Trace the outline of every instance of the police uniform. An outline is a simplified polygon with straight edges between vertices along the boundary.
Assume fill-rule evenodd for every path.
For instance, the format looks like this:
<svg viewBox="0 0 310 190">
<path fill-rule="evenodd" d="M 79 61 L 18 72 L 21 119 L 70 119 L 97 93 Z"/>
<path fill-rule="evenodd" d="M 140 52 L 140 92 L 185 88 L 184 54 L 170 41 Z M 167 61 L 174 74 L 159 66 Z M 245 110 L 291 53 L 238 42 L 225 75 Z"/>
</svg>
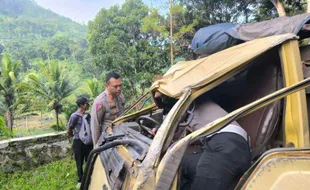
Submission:
<svg viewBox="0 0 310 190">
<path fill-rule="evenodd" d="M 185 156 L 182 161 L 182 169 L 181 190 L 190 189 L 209 189 L 216 190 L 233 188 L 235 184 L 243 174 L 250 166 L 251 160 L 251 154 L 247 134 L 240 126 L 237 122 L 233 122 L 221 130 L 214 134 L 203 138 L 202 141 L 204 148 L 202 153 L 194 154 Z M 195 101 L 195 107 L 193 113 L 193 117 L 189 124 L 192 130 L 197 130 L 203 127 L 207 124 L 223 116 L 227 115 L 227 112 L 217 104 L 207 97 L 203 97 Z"/>
<path fill-rule="evenodd" d="M 95 147 L 100 136 L 103 131 L 103 129 L 106 129 L 112 121 L 116 119 L 120 114 L 124 112 L 125 99 L 124 98 L 123 94 L 120 95 L 114 98 L 113 97 L 108 91 L 107 89 L 99 95 L 94 101 L 91 111 L 91 121 L 92 137 Z"/>
</svg>

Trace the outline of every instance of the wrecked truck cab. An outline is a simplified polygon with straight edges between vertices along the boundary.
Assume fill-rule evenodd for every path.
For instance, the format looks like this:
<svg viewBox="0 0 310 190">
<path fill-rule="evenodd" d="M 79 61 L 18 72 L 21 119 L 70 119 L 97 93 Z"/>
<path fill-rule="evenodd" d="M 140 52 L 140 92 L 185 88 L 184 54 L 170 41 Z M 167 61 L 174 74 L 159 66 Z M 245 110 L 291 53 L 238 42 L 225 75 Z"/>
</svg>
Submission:
<svg viewBox="0 0 310 190">
<path fill-rule="evenodd" d="M 238 189 L 246 189 L 262 187 L 268 189 L 277 187 L 287 189 L 310 186 L 308 180 L 303 180 L 303 185 L 291 183 L 295 175 L 302 179 L 309 177 L 309 168 L 310 162 L 308 105 L 310 105 L 305 89 L 310 85 L 310 79 L 305 77 L 303 73 L 304 67 L 301 58 L 310 53 L 310 50 L 301 54 L 298 37 L 293 34 L 282 34 L 253 40 L 232 47 L 198 60 L 179 62 L 171 67 L 163 77 L 153 83 L 149 92 L 128 109 L 123 115 L 111 123 L 109 127 L 104 130 L 100 142 L 100 147 L 92 151 L 83 179 L 81 189 L 180 189 L 180 163 L 184 155 L 199 151 L 202 147 L 195 142 L 199 138 L 216 132 L 235 120 L 249 133 L 252 152 L 253 165 L 243 176 L 236 187 Z M 212 97 L 220 106 L 226 110 L 229 114 L 210 123 L 200 130 L 179 135 L 184 128 L 180 124 L 181 117 L 186 112 L 193 101 L 204 94 Z M 155 97 L 156 90 L 164 95 L 174 104 L 168 112 Z M 282 169 L 275 168 L 270 165 L 282 159 Z M 274 176 L 272 181 L 268 177 L 268 172 Z M 263 171 L 269 163 L 268 171 Z M 291 185 L 284 187 L 283 183 Z"/>
</svg>

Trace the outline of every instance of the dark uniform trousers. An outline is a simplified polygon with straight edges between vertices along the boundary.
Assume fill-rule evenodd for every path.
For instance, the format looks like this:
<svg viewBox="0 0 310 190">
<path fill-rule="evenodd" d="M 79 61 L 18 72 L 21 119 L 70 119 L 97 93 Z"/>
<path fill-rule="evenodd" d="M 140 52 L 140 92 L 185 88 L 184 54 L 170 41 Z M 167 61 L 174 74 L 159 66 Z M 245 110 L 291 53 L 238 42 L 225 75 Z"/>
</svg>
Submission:
<svg viewBox="0 0 310 190">
<path fill-rule="evenodd" d="M 203 140 L 204 148 L 203 152 L 201 153 L 185 156 L 182 162 L 182 169 L 181 190 L 186 190 L 190 189 L 195 190 L 204 190 L 208 189 L 213 190 L 220 190 L 233 189 L 242 175 L 243 175 L 250 166 L 251 162 L 251 155 L 248 142 L 241 136 L 237 134 L 229 132 L 223 132 Z"/>
<path fill-rule="evenodd" d="M 78 182 L 81 182 L 83 174 L 83 165 L 84 161 L 87 162 L 87 157 L 88 159 L 89 154 L 93 148 L 93 145 L 86 145 L 79 139 L 74 139 L 73 144 L 74 153 L 74 157 L 76 162 L 77 171 L 78 175 Z"/>
</svg>

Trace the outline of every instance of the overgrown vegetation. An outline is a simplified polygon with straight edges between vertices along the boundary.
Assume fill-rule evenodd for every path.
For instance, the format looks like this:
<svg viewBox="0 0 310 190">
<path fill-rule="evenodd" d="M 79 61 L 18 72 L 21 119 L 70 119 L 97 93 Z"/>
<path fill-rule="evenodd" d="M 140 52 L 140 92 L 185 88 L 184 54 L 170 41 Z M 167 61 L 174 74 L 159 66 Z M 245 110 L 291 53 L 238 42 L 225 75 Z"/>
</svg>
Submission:
<svg viewBox="0 0 310 190">
<path fill-rule="evenodd" d="M 12 136 L 13 136 L 13 132 L 7 128 L 5 124 L 5 120 L 4 117 L 0 116 L 0 141 L 3 137 L 4 140 L 4 138 L 8 138 Z"/>
<path fill-rule="evenodd" d="M 26 190 L 60 190 L 58 189 L 66 190 L 70 190 L 75 189 L 77 183 L 76 180 L 77 178 L 75 164 L 74 160 L 70 157 L 62 160 L 47 164 L 38 168 L 34 170 L 26 171 L 15 172 L 14 174 L 5 174 L 0 171 L 0 190 L 19 190 L 21 189 Z"/>
</svg>

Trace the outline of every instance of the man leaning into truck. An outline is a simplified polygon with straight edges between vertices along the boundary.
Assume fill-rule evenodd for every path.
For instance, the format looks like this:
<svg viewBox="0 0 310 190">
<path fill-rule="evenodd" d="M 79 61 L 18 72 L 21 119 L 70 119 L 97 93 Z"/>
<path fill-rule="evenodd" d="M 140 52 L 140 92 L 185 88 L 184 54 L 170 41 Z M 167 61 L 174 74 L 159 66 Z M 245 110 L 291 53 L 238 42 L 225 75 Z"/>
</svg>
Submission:
<svg viewBox="0 0 310 190">
<path fill-rule="evenodd" d="M 119 73 L 111 72 L 106 75 L 106 88 L 94 101 L 91 111 L 91 121 L 92 135 L 93 143 L 95 148 L 99 146 L 97 143 L 101 134 L 111 123 L 114 120 L 122 113 L 124 112 L 125 99 L 122 93 L 122 83 Z"/>
</svg>

